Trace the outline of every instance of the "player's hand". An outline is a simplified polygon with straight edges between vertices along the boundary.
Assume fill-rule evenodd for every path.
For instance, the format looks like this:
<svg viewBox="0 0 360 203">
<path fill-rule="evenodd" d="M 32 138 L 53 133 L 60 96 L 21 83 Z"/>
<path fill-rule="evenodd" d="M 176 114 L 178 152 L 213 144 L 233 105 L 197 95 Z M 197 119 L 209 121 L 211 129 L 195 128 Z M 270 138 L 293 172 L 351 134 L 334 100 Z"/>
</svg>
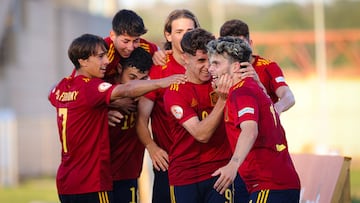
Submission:
<svg viewBox="0 0 360 203">
<path fill-rule="evenodd" d="M 108 123 L 109 125 L 114 127 L 121 122 L 121 119 L 123 119 L 123 115 L 117 110 L 109 110 L 108 113 Z"/>
<path fill-rule="evenodd" d="M 237 166 L 230 162 L 225 166 L 220 168 L 213 173 L 212 176 L 219 176 L 219 177 L 213 186 L 215 190 L 221 194 L 224 194 L 225 190 L 233 183 L 235 178 L 237 174 Z"/>
<path fill-rule="evenodd" d="M 172 50 L 168 50 L 162 51 L 164 50 L 159 50 L 155 52 L 152 58 L 154 66 L 155 65 L 159 65 L 163 66 L 165 65 L 167 61 L 166 60 L 166 55 L 172 54 Z"/>
<path fill-rule="evenodd" d="M 226 100 L 229 93 L 230 88 L 233 86 L 233 82 L 232 78 L 229 74 L 226 74 L 222 75 L 216 80 L 215 85 L 216 89 L 215 90 L 221 99 Z"/>
<path fill-rule="evenodd" d="M 119 98 L 110 103 L 109 107 L 118 109 L 125 113 L 126 114 L 130 114 L 131 112 L 135 112 L 137 109 L 137 104 L 136 99 L 130 98 Z"/>
<path fill-rule="evenodd" d="M 156 170 L 161 171 L 159 170 L 166 171 L 168 170 L 169 163 L 169 160 L 167 152 L 162 149 L 154 142 L 149 144 L 146 147 L 152 160 L 153 165 Z"/>
<path fill-rule="evenodd" d="M 246 66 L 246 68 L 241 68 L 236 71 L 240 73 L 240 78 L 243 79 L 247 77 L 253 77 L 255 81 L 260 82 L 260 80 L 257 73 L 256 72 L 252 65 L 248 62 L 242 62 L 241 64 L 242 66 Z"/>
<path fill-rule="evenodd" d="M 172 75 L 161 79 L 159 79 L 158 78 L 160 87 L 165 88 L 173 84 L 184 84 L 187 80 L 187 76 L 184 74 L 174 74 L 176 75 Z"/>
</svg>

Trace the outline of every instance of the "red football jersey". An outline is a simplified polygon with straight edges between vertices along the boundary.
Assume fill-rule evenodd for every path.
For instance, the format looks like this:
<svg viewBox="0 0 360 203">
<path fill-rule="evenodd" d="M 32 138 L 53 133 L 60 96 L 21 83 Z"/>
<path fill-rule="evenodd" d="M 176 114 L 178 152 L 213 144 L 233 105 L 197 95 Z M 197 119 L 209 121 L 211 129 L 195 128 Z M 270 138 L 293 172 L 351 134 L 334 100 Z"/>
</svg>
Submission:
<svg viewBox="0 0 360 203">
<path fill-rule="evenodd" d="M 136 118 L 136 112 L 132 112 L 129 114 L 125 114 L 120 124 L 115 127 L 110 127 L 110 139 L 111 155 L 112 175 L 114 181 L 123 180 L 135 179 L 139 178 L 142 169 L 144 153 L 145 148 L 138 138 L 135 126 Z"/>
<path fill-rule="evenodd" d="M 105 40 L 109 47 L 108 54 L 109 64 L 107 67 L 106 73 L 104 79 L 112 78 L 117 72 L 117 67 L 121 59 L 121 57 L 119 53 L 117 51 L 110 37 L 107 37 L 103 40 Z M 147 41 L 144 39 L 140 38 L 140 47 L 141 47 L 152 55 L 158 50 L 158 49 L 157 45 Z"/>
<path fill-rule="evenodd" d="M 229 94 L 224 114 L 226 129 L 232 150 L 234 150 L 241 131 L 240 125 L 243 121 L 250 120 L 256 121 L 258 125 L 258 136 L 253 146 L 245 160 L 239 168 L 239 172 L 246 184 L 249 192 L 252 192 L 264 189 L 280 190 L 287 189 L 300 189 L 300 183 L 299 178 L 289 154 L 286 137 L 278 115 L 274 109 L 273 104 L 269 98 L 251 77 L 246 79 L 233 86 Z"/>
<path fill-rule="evenodd" d="M 169 136 L 169 131 L 167 121 L 168 117 L 164 109 L 163 97 L 165 89 L 158 89 L 145 95 L 146 97 L 154 102 L 154 106 L 151 115 L 151 124 L 153 136 L 154 141 L 163 149 L 167 152 L 169 152 L 169 147 L 171 144 L 171 140 Z M 175 74 L 185 74 L 185 69 L 183 66 L 176 62 L 172 55 L 167 55 L 167 61 L 166 65 L 162 66 L 153 66 L 150 71 L 149 75 L 150 79 L 157 79 L 166 77 Z"/>
<path fill-rule="evenodd" d="M 285 80 L 285 78 L 281 69 L 278 65 L 278 64 L 272 61 L 268 60 L 256 55 L 252 55 L 256 58 L 255 59 L 254 63 L 252 64 L 254 68 L 258 75 L 261 82 L 264 86 L 273 103 L 276 103 L 279 99 L 275 93 L 277 88 L 281 86 L 288 86 Z"/>
<path fill-rule="evenodd" d="M 209 179 L 214 172 L 219 168 L 227 164 L 232 154 L 228 140 L 224 133 L 225 129 L 223 119 L 215 131 L 208 143 L 202 143 L 197 141 L 182 125 L 187 120 L 195 116 L 201 120 L 211 113 L 218 98 L 211 86 L 210 82 L 203 84 L 195 84 L 189 82 L 178 85 L 173 85 L 165 92 L 164 97 L 165 109 L 170 119 L 169 126 L 173 143 L 170 149 L 169 156 L 169 181 L 171 185 L 183 185 L 195 183 Z"/>
<path fill-rule="evenodd" d="M 62 145 L 61 162 L 57 172 L 57 188 L 59 194 L 78 194 L 102 191 L 108 191 L 112 190 L 112 181 L 110 169 L 110 146 L 108 132 L 108 121 L 107 114 L 111 93 L 114 86 L 97 78 L 89 78 L 80 75 L 80 76 L 64 78 L 50 93 L 48 98 L 51 103 L 57 110 L 57 121 L 60 141 Z"/>
</svg>

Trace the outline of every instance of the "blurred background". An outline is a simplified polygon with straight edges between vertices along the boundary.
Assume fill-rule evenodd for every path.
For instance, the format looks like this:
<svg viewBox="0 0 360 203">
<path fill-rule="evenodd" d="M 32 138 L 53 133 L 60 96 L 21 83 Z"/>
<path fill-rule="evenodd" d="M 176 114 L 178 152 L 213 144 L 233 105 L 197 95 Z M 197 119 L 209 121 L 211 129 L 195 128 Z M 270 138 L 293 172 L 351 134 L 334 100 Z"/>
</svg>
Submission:
<svg viewBox="0 0 360 203">
<path fill-rule="evenodd" d="M 296 105 L 280 116 L 287 135 L 290 152 L 295 154 L 304 153 L 351 157 L 351 195 L 355 203 L 360 197 L 360 143 L 358 139 L 360 128 L 360 0 L 199 0 L 195 1 L 185 0 L 8 0 L 0 0 L 0 202 L 58 202 L 55 187 L 54 178 L 60 159 L 60 146 L 57 131 L 55 111 L 47 99 L 48 92 L 52 86 L 62 78 L 70 74 L 73 67 L 67 57 L 67 48 L 73 39 L 84 33 L 91 33 L 106 37 L 110 33 L 112 16 L 120 9 L 131 9 L 138 13 L 143 19 L 149 32 L 142 37 L 157 44 L 161 47 L 164 43 L 163 30 L 165 19 L 172 10 L 179 8 L 186 8 L 192 11 L 199 19 L 201 26 L 217 36 L 221 25 L 227 20 L 236 18 L 244 20 L 250 27 L 250 32 L 254 45 L 254 52 L 274 61 L 280 65 L 295 96 Z M 146 155 L 142 179 L 142 191 L 151 191 L 151 162 Z M 28 192 L 28 199 L 15 201 L 18 196 L 25 196 Z M 142 202 L 148 202 L 147 198 L 150 194 L 146 192 Z M 39 197 L 31 195 L 39 191 L 43 192 Z M 7 199 L 9 193 L 12 199 Z"/>
</svg>

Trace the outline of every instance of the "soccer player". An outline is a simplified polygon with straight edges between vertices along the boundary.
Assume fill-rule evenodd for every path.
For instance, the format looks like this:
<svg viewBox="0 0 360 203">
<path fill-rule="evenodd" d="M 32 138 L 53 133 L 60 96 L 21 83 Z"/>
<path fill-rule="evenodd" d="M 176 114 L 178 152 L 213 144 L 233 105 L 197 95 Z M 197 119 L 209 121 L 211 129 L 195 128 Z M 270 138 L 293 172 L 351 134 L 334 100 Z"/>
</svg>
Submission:
<svg viewBox="0 0 360 203">
<path fill-rule="evenodd" d="M 138 115 L 136 125 L 138 135 L 141 141 L 145 146 L 148 151 L 153 163 L 154 179 L 153 185 L 152 202 L 155 203 L 171 203 L 167 169 L 169 160 L 168 155 L 169 147 L 171 143 L 168 127 L 166 114 L 164 110 L 163 101 L 163 88 L 148 94 L 140 98 L 138 106 Z M 194 14 L 188 10 L 184 9 L 179 9 L 171 12 L 167 17 L 164 28 L 164 35 L 166 39 L 165 48 L 167 50 L 172 50 L 172 54 L 167 55 L 167 63 L 163 66 L 153 66 L 150 71 L 149 75 L 151 79 L 161 78 L 178 73 L 185 73 L 185 68 L 183 67 L 182 50 L 180 44 L 182 37 L 186 32 L 195 28 L 199 27 L 198 21 Z M 148 128 L 150 119 L 151 121 L 151 127 L 152 131 Z"/>
<path fill-rule="evenodd" d="M 279 115 L 275 110 L 272 102 L 268 96 L 263 91 L 252 77 L 240 78 L 239 71 L 242 65 L 250 65 L 246 59 L 251 55 L 252 51 L 249 44 L 240 38 L 232 37 L 220 37 L 219 39 L 211 41 L 208 45 L 208 52 L 210 60 L 210 71 L 216 84 L 221 86 L 222 81 L 217 79 L 225 75 L 231 75 L 234 83 L 229 93 L 224 113 L 224 117 L 227 135 L 233 151 L 232 157 L 228 164 L 215 171 L 214 175 L 220 175 L 220 178 L 215 182 L 214 187 L 222 194 L 228 188 L 238 171 L 246 184 L 250 195 L 250 202 L 277 202 L 298 203 L 300 194 L 300 181 L 290 156 L 284 130 L 280 122 Z"/>
<path fill-rule="evenodd" d="M 145 148 L 138 138 L 135 127 L 135 123 L 137 114 L 135 110 L 128 113 L 122 112 L 123 116 L 124 116 L 120 123 L 110 128 L 110 138 L 111 160 L 113 183 L 114 202 L 119 203 L 127 203 L 131 202 L 134 203 L 138 202 L 138 183 L 137 181 L 140 175 L 142 169 L 144 152 Z M 150 54 L 142 48 L 140 47 L 134 49 L 134 50 L 129 57 L 120 61 L 122 67 L 118 67 L 118 73 L 114 78 L 116 84 L 124 84 L 131 80 L 144 80 L 148 78 L 148 73 L 152 64 L 152 58 Z"/>
<path fill-rule="evenodd" d="M 112 202 L 112 180 L 110 166 L 110 143 L 109 139 L 107 114 L 108 110 L 108 104 L 113 100 L 124 97 L 136 97 L 153 90 L 166 87 L 174 83 L 184 82 L 186 77 L 182 75 L 176 75 L 163 79 L 147 81 L 131 81 L 125 84 L 113 85 L 102 80 L 105 74 L 107 66 L 109 62 L 107 55 L 107 44 L 101 37 L 89 34 L 85 34 L 73 40 L 68 50 L 68 55 L 75 68 L 71 75 L 61 80 L 52 90 L 49 94 L 48 98 L 50 102 L 56 109 L 59 136 L 62 148 L 60 165 L 58 169 L 56 181 L 59 198 L 62 203 L 82 202 L 97 203 L 103 203 Z"/>
<path fill-rule="evenodd" d="M 213 89 L 211 83 L 211 76 L 208 71 L 209 63 L 206 48 L 206 44 L 211 40 L 216 38 L 212 34 L 201 28 L 197 28 L 186 33 L 181 40 L 181 47 L 183 51 L 184 64 L 188 81 L 182 85 L 175 85 L 171 86 L 165 91 L 164 98 L 165 110 L 169 117 L 169 121 L 170 135 L 172 143 L 169 152 L 169 179 L 172 190 L 172 199 L 178 203 L 216 203 L 233 202 L 233 187 L 229 186 L 226 190 L 225 194 L 220 194 L 212 187 L 218 177 L 212 175 L 215 170 L 230 160 L 231 156 L 230 146 L 226 136 L 224 135 L 225 129 L 223 119 L 223 109 L 225 105 L 227 93 L 218 95 Z M 227 90 L 231 84 L 229 81 Z"/>
<path fill-rule="evenodd" d="M 110 32 L 110 36 L 106 37 L 105 40 L 109 47 L 108 56 L 110 64 L 108 65 L 105 79 L 113 77 L 117 72 L 117 67 L 119 63 L 122 59 L 128 58 L 134 49 L 138 47 L 141 47 L 147 51 L 152 55 L 158 50 L 158 46 L 153 43 L 147 41 L 140 36 L 146 34 L 147 30 L 144 25 L 143 20 L 138 14 L 131 10 L 123 9 L 118 11 L 115 15 L 112 20 L 112 29 Z"/>
<path fill-rule="evenodd" d="M 293 93 L 286 82 L 284 75 L 281 69 L 276 62 L 265 59 L 258 55 L 252 55 L 249 60 L 252 65 L 247 68 L 241 69 L 240 71 L 245 73 L 242 76 L 244 77 L 255 74 L 255 78 L 259 80 L 265 88 L 267 93 L 271 98 L 274 104 L 275 110 L 280 114 L 285 111 L 291 108 L 295 103 L 295 99 Z M 220 31 L 220 37 L 229 36 L 240 37 L 251 45 L 252 45 L 252 41 L 250 37 L 249 29 L 248 25 L 244 22 L 237 19 L 227 21 L 221 26 Z M 253 71 L 255 68 L 255 72 Z"/>
</svg>

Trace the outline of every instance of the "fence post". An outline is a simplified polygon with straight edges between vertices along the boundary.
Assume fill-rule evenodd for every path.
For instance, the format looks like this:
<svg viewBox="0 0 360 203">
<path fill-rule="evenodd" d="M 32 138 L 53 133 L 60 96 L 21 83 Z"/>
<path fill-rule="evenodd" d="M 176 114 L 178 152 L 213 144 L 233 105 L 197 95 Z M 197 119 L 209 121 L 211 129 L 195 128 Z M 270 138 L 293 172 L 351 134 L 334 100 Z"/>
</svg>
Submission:
<svg viewBox="0 0 360 203">
<path fill-rule="evenodd" d="M 18 185 L 18 156 L 17 137 L 16 118 L 15 114 L 12 110 L 8 109 L 0 109 L 0 186 L 10 187 Z"/>
</svg>

